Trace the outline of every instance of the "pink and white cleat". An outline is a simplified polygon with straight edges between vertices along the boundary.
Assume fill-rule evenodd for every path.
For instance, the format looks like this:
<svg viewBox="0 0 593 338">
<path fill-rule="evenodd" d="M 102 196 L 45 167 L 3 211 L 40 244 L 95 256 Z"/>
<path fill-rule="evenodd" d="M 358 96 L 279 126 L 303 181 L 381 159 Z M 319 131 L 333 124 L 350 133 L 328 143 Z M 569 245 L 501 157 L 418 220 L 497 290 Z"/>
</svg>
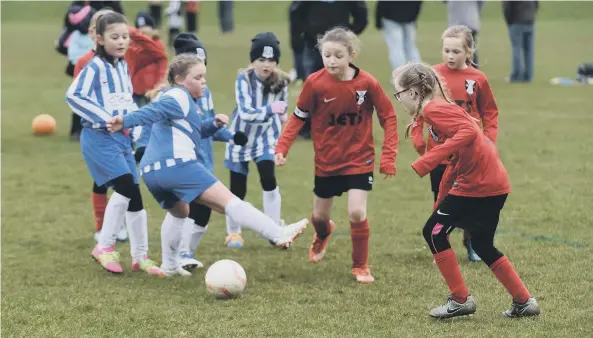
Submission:
<svg viewBox="0 0 593 338">
<path fill-rule="evenodd" d="M 108 271 L 112 273 L 122 273 L 123 269 L 119 263 L 119 253 L 115 251 L 115 247 L 114 246 L 106 248 L 101 248 L 98 243 L 92 251 L 92 257 Z"/>
<path fill-rule="evenodd" d="M 153 261 L 147 258 L 147 256 L 144 256 L 144 258 L 140 260 L 133 259 L 132 264 L 132 270 L 135 271 L 143 271 L 149 274 L 150 275 L 160 277 L 165 277 L 164 273 L 162 271 L 158 265 Z"/>
</svg>

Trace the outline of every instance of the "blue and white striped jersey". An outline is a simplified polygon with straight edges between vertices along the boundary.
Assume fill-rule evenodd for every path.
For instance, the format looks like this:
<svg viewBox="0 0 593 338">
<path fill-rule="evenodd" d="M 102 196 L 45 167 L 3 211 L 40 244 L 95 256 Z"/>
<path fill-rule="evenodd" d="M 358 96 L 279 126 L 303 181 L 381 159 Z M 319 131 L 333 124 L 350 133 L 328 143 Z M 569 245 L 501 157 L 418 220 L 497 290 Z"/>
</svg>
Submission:
<svg viewBox="0 0 593 338">
<path fill-rule="evenodd" d="M 223 127 L 218 130 L 212 137 L 203 137 L 200 141 L 198 153 L 198 159 L 208 170 L 213 170 L 214 161 L 213 146 L 213 141 L 228 142 L 233 139 L 233 134 L 228 129 Z M 215 114 L 214 106 L 211 92 L 206 85 L 203 96 L 200 97 L 196 100 L 199 110 L 204 118 L 214 118 Z M 134 128 L 134 139 L 136 144 L 136 148 L 147 147 L 150 137 L 151 125 L 150 124 L 140 127 Z M 156 100 L 159 98 L 162 92 L 157 95 Z"/>
<path fill-rule="evenodd" d="M 96 129 L 105 128 L 106 121 L 109 121 L 113 116 L 122 115 L 132 112 L 138 109 L 138 108 L 132 97 L 133 93 L 132 84 L 127 64 L 125 60 L 117 60 L 114 65 L 96 55 L 85 67 L 71 85 L 66 94 L 66 100 L 73 112 L 81 117 L 83 127 Z"/>
<path fill-rule="evenodd" d="M 152 124 L 150 138 L 140 164 L 141 168 L 156 162 L 177 159 L 187 160 L 196 159 L 200 141 L 204 137 L 212 136 L 219 129 L 215 124 L 213 118 L 204 118 L 198 110 L 197 104 L 185 88 L 174 86 L 167 90 L 154 101 L 132 113 L 125 115 L 123 119 L 124 129 L 140 125 Z"/>
<path fill-rule="evenodd" d="M 235 162 L 241 162 L 253 160 L 265 154 L 270 154 L 274 155 L 276 145 L 280 135 L 281 129 L 281 123 L 279 117 L 272 113 L 270 104 L 276 101 L 287 101 L 288 91 L 286 86 L 281 93 L 276 94 L 270 93 L 265 96 L 263 92 L 264 86 L 262 81 L 258 79 L 254 72 L 243 72 L 238 75 L 235 84 L 236 109 L 235 107 L 229 129 L 232 132 L 241 131 L 246 134 L 248 141 L 246 145 L 240 146 L 229 143 L 225 153 L 225 159 Z"/>
<path fill-rule="evenodd" d="M 221 128 L 211 137 L 202 138 L 200 142 L 200 148 L 198 153 L 198 157 L 201 163 L 209 170 L 213 170 L 214 164 L 213 141 L 228 142 L 232 140 L 234 134 L 225 127 Z M 206 86 L 203 96 L 197 99 L 196 101 L 201 112 L 205 118 L 214 118 L 216 114 L 215 111 L 211 91 Z"/>
</svg>

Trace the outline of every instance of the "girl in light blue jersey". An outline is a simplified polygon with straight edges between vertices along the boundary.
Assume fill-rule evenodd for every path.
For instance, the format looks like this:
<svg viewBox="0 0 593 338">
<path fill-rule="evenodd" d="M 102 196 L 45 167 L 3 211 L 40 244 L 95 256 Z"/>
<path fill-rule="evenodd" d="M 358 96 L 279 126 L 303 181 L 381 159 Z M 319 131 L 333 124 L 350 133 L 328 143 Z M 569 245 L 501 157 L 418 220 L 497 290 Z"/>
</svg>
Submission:
<svg viewBox="0 0 593 338">
<path fill-rule="evenodd" d="M 101 16 L 96 25 L 96 39 L 97 45 L 95 55 L 74 81 L 67 92 L 66 99 L 73 112 L 81 116 L 83 128 L 80 142 L 84 160 L 97 186 L 113 187 L 115 191 L 106 206 L 103 225 L 98 242 L 92 252 L 92 256 L 108 271 L 114 273 L 122 273 L 123 269 L 119 263 L 119 255 L 115 250 L 116 234 L 125 218 L 129 233 L 133 270 L 142 270 L 152 275 L 163 276 L 160 268 L 151 260 L 147 258 L 148 245 L 147 226 L 147 215 L 142 203 L 136 166 L 132 153 L 131 140 L 127 132 L 110 133 L 106 129 L 106 122 L 111 120 L 114 116 L 122 116 L 138 109 L 132 98 L 133 91 L 127 64 L 124 57 L 129 45 L 129 34 L 126 19 L 120 14 L 111 12 Z"/>
<path fill-rule="evenodd" d="M 190 211 L 190 203 L 200 203 L 218 212 L 225 214 L 238 224 L 259 233 L 279 247 L 288 247 L 302 232 L 308 223 L 307 218 L 285 227 L 278 227 L 274 221 L 248 203 L 244 202 L 235 196 L 198 161 L 198 155 L 200 140 L 217 132 L 229 120 L 226 115 L 219 114 L 212 118 L 204 118 L 200 112 L 195 100 L 203 95 L 206 84 L 206 68 L 203 59 L 191 54 L 180 54 L 170 64 L 167 79 L 171 87 L 165 90 L 158 100 L 152 102 L 133 113 L 112 118 L 107 124 L 109 130 L 116 133 L 123 129 L 152 123 L 151 135 L 140 165 L 141 174 L 146 185 L 153 196 L 167 212 L 161 228 L 161 239 L 163 259 L 162 272 L 168 276 L 188 276 L 192 274 L 182 268 L 179 257 L 179 246 L 183 229 Z"/>
<path fill-rule="evenodd" d="M 281 126 L 287 119 L 286 111 L 288 91 L 287 87 L 289 80 L 288 75 L 282 73 L 277 67 L 280 56 L 279 40 L 272 32 L 264 32 L 256 35 L 252 40 L 250 55 L 251 65 L 247 70 L 240 72 L 235 83 L 235 94 L 237 106 L 233 113 L 230 131 L 243 131 L 247 135 L 248 143 L 242 146 L 228 144 L 225 154 L 225 167 L 230 170 L 230 186 L 232 193 L 242 199 L 246 196 L 248 168 L 248 164 L 251 160 L 256 163 L 263 192 L 263 203 L 264 211 L 279 227 L 281 223 L 281 196 L 276 180 L 275 173 L 274 154 L 276 145 L 280 135 Z M 243 239 L 240 234 L 242 228 L 231 219 L 227 217 L 227 236 L 224 244 L 230 247 L 243 247 Z"/>
<path fill-rule="evenodd" d="M 184 269 L 190 270 L 203 265 L 200 261 L 194 258 L 194 254 L 207 229 L 211 214 L 211 209 L 204 205 L 196 203 L 191 203 L 189 215 L 183 229 L 180 247 L 181 264 Z M 247 141 L 246 135 L 239 131 L 234 133 L 223 127 L 218 130 L 212 137 L 202 137 L 199 143 L 198 160 L 207 170 L 213 171 L 214 163 L 213 141 L 228 142 L 232 142 L 237 145 L 244 145 Z M 194 34 L 188 33 L 180 33 L 175 39 L 173 43 L 176 55 L 187 53 L 194 54 L 198 57 L 203 59 L 206 66 L 207 64 L 207 55 L 205 47 L 202 43 Z M 211 90 L 206 86 L 202 95 L 195 100 L 202 116 L 214 118 L 215 114 Z M 148 143 L 150 132 L 150 125 L 135 128 L 142 130 L 137 141 L 136 160 L 139 162 Z M 156 99 L 162 92 L 163 87 L 149 93 L 151 100 Z"/>
</svg>

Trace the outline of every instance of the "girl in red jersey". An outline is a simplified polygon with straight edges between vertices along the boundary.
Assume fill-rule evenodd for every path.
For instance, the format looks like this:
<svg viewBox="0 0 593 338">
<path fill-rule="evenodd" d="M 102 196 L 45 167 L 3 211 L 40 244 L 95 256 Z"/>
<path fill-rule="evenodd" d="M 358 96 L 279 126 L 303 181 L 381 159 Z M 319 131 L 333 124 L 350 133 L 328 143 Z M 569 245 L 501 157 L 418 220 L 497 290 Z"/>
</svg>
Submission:
<svg viewBox="0 0 593 338">
<path fill-rule="evenodd" d="M 456 104 L 462 108 L 471 116 L 477 120 L 483 129 L 486 137 L 495 143 L 498 135 L 498 109 L 485 73 L 471 66 L 474 52 L 474 42 L 471 30 L 464 26 L 452 26 L 444 31 L 442 38 L 442 54 L 444 62 L 437 65 L 433 68 L 446 83 L 450 96 Z M 447 178 L 454 167 L 454 163 L 448 166 L 449 161 L 445 161 L 430 172 L 432 190 L 434 194 L 435 208 L 451 188 L 452 181 Z M 423 136 L 423 117 L 417 117 L 416 125 L 411 132 L 413 142 L 416 149 L 422 156 L 428 147 L 428 151 L 436 144 L 430 136 L 426 143 Z M 480 261 L 480 258 L 472 247 L 469 232 L 464 230 L 463 242 L 468 252 L 468 260 L 473 261 Z"/>
<path fill-rule="evenodd" d="M 411 63 L 396 69 L 392 77 L 396 92 L 395 96 L 402 104 L 414 119 L 421 117 L 426 121 L 430 135 L 438 144 L 428 151 L 411 165 L 420 177 L 424 176 L 449 157 L 456 156 L 457 160 L 453 172 L 455 176 L 451 189 L 425 224 L 423 234 L 434 256 L 434 260 L 451 292 L 445 304 L 430 310 L 430 316 L 441 319 L 471 314 L 476 311 L 476 305 L 462 277 L 455 254 L 451 248 L 448 236 L 455 227 L 459 227 L 470 232 L 475 250 L 514 299 L 511 308 L 503 313 L 508 317 L 534 316 L 540 314 L 540 310 L 535 298 L 531 295 L 506 257 L 494 247 L 493 242 L 501 211 L 511 189 L 507 173 L 491 140 L 484 135 L 476 121 L 462 109 L 447 99 L 441 83 L 433 69 L 421 63 Z"/>
<path fill-rule="evenodd" d="M 277 165 L 285 165 L 287 152 L 307 118 L 311 117 L 311 131 L 315 155 L 315 175 L 314 192 L 315 196 L 312 219 L 315 229 L 312 245 L 309 249 L 309 260 L 313 263 L 319 262 L 324 256 L 329 238 L 335 227 L 330 218 L 333 198 L 348 192 L 348 210 L 351 227 L 352 251 L 352 273 L 359 283 L 372 283 L 374 279 L 367 264 L 369 232 L 366 207 L 368 191 L 372 190 L 375 153 L 372 132 L 372 111 L 376 109 L 380 123 L 385 132 L 379 171 L 389 177 L 396 174 L 395 162 L 398 144 L 397 121 L 394 109 L 389 99 L 375 78 L 352 64 L 358 48 L 358 37 L 352 32 L 343 28 L 333 28 L 318 40 L 325 68 L 310 75 L 306 80 L 297 102 L 297 106 L 278 142 L 275 159 Z"/>
</svg>

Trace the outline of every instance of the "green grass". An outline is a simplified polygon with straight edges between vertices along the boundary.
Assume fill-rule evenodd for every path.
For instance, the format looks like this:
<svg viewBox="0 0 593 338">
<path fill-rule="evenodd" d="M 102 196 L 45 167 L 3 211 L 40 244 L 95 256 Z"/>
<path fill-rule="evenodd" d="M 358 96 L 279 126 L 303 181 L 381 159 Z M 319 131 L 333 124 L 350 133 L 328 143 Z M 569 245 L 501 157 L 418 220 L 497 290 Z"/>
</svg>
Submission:
<svg viewBox="0 0 593 338">
<path fill-rule="evenodd" d="M 224 218 L 215 215 L 198 255 L 207 265 L 225 257 L 239 261 L 247 272 L 248 286 L 242 299 L 218 301 L 207 295 L 201 270 L 188 279 L 159 280 L 127 272 L 119 277 L 106 274 L 91 258 L 93 222 L 89 195 L 92 182 L 82 160 L 78 144 L 66 141 L 71 117 L 63 96 L 70 80 L 64 74 L 66 59 L 52 50 L 66 6 L 63 2 L 2 2 L 2 106 L 2 333 L 4 337 L 274 337 L 449 337 L 458 336 L 593 337 L 593 277 L 590 258 L 593 253 L 593 158 L 591 87 L 560 87 L 547 84 L 551 76 L 573 76 L 578 65 L 593 56 L 591 2 L 542 2 L 536 29 L 536 75 L 532 84 L 510 85 L 503 81 L 510 68 L 509 44 L 499 2 L 487 2 L 479 38 L 480 62 L 490 81 L 500 109 L 499 151 L 511 177 L 513 191 L 504 210 L 497 238 L 497 247 L 508 255 L 533 294 L 537 296 L 543 310 L 541 318 L 520 321 L 503 319 L 502 311 L 510 305 L 510 298 L 485 265 L 467 263 L 458 233 L 451 237 L 465 278 L 478 303 L 478 313 L 471 318 L 440 323 L 428 319 L 427 310 L 443 301 L 447 291 L 420 233 L 431 209 L 431 196 L 428 179 L 419 180 L 408 165 L 417 157 L 411 144 L 401 139 L 397 178 L 389 183 L 378 180 L 367 206 L 372 230 L 370 262 L 377 280 L 374 285 L 357 285 L 350 276 L 350 242 L 345 198 L 336 200 L 333 217 L 339 226 L 323 264 L 313 265 L 307 262 L 307 251 L 312 229 L 289 252 L 278 252 L 251 233 L 246 233 L 246 247 L 238 250 L 223 248 Z M 278 33 L 283 51 L 281 66 L 287 70 L 292 63 L 288 43 L 287 3 L 236 3 L 237 31 L 224 37 L 219 31 L 214 2 L 203 3 L 199 34 L 210 54 L 208 77 L 218 111 L 231 114 L 234 102 L 232 85 L 238 69 L 247 65 L 250 39 L 259 31 L 268 30 Z M 295 143 L 287 166 L 277 172 L 283 196 L 283 217 L 290 221 L 310 215 L 312 204 L 313 162 L 310 142 Z M 419 21 L 418 44 L 424 60 L 433 64 L 440 61 L 440 34 L 446 25 L 445 8 L 441 2 L 426 2 Z M 389 66 L 383 38 L 371 23 L 362 36 L 363 49 L 357 64 L 375 75 L 389 93 Z M 164 214 L 143 186 L 144 199 L 149 215 L 150 249 L 154 258 L 160 258 L 160 224 Z M 30 127 L 31 119 L 40 112 L 54 115 L 59 123 L 56 136 L 33 137 Z M 261 196 L 257 175 L 250 176 L 248 200 L 261 207 Z M 222 144 L 216 144 L 217 175 L 226 183 L 229 175 L 222 167 Z M 147 2 L 125 2 L 125 10 L 130 18 Z M 128 244 L 120 247 L 125 269 L 130 270 Z M 397 105 L 401 134 L 408 118 Z M 376 143 L 379 148 L 383 135 L 377 124 Z M 291 105 L 299 94 L 297 87 L 291 91 Z"/>
</svg>

